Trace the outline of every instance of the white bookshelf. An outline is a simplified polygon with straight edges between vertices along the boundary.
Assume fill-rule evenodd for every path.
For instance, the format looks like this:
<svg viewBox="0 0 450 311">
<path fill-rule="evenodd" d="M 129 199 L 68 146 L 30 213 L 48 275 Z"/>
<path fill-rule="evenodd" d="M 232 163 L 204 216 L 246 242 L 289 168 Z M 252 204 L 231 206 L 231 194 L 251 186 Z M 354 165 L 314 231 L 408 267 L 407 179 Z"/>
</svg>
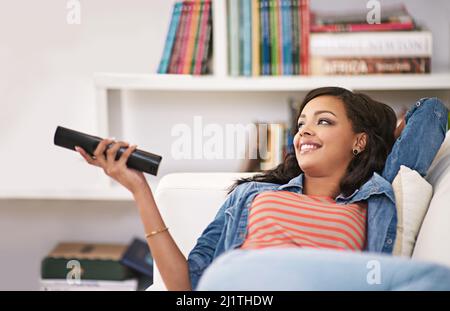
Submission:
<svg viewBox="0 0 450 311">
<path fill-rule="evenodd" d="M 357 91 L 364 91 L 374 93 L 403 94 L 410 91 L 419 92 L 418 96 L 427 96 L 437 93 L 448 102 L 450 98 L 450 73 L 444 73 L 400 75 L 335 76 L 276 76 L 254 77 L 228 77 L 227 23 L 226 10 L 226 0 L 213 0 L 213 6 L 213 74 L 207 76 L 142 74 L 130 73 L 113 73 L 103 72 L 94 74 L 94 81 L 96 92 L 96 102 L 98 126 L 98 134 L 104 137 L 115 136 L 128 136 L 123 133 L 126 124 L 119 124 L 127 118 L 121 118 L 121 114 L 128 110 L 127 106 L 137 107 L 130 102 L 130 93 L 145 93 L 150 99 L 146 105 L 151 105 L 160 101 L 165 101 L 167 96 L 179 96 L 179 100 L 186 103 L 185 111 L 190 113 L 190 104 L 208 96 L 212 99 L 211 105 L 227 105 L 227 101 L 220 97 L 226 97 L 230 102 L 240 98 L 244 92 L 247 100 L 256 102 L 261 99 L 261 94 L 274 95 L 286 98 L 294 94 L 298 97 L 303 96 L 308 91 L 315 88 L 325 86 L 338 86 Z M 171 112 L 171 103 L 164 107 L 168 119 Z M 229 111 L 229 119 L 232 123 L 236 112 Z M 163 154 L 163 162 L 167 161 L 168 154 Z M 154 181 L 155 185 L 162 176 L 158 176 Z M 111 197 L 117 195 L 111 192 Z"/>
<path fill-rule="evenodd" d="M 409 93 L 430 95 L 443 97 L 448 104 L 450 100 L 450 72 L 426 74 L 396 75 L 340 76 L 276 76 L 254 77 L 231 77 L 227 75 L 228 70 L 226 0 L 212 0 L 213 4 L 213 74 L 206 76 L 145 74 L 103 72 L 94 74 L 93 78 L 96 94 L 97 131 L 95 134 L 102 137 L 123 137 L 122 130 L 127 119 L 122 116 L 126 106 L 130 103 L 128 93 L 145 92 L 152 100 L 148 105 L 163 99 L 166 95 L 179 96 L 182 101 L 189 95 L 189 102 L 193 102 L 198 98 L 216 95 L 220 98 L 223 94 L 227 94 L 227 99 L 213 103 L 213 105 L 223 105 L 234 98 L 238 99 L 245 93 L 245 99 L 254 103 L 261 99 L 261 95 L 282 96 L 290 96 L 294 94 L 299 97 L 303 96 L 308 91 L 315 88 L 325 86 L 338 86 L 353 90 L 378 94 L 405 94 Z M 62 190 L 40 189 L 14 191 L 0 190 L 0 199 L 51 199 L 82 200 L 111 200 L 128 201 L 132 199 L 131 195 L 111 181 L 107 176 L 103 176 L 104 186 L 97 189 L 72 189 Z M 157 178 L 149 177 L 150 184 L 154 190 L 163 174 L 159 174 Z M 229 111 L 231 121 L 235 115 L 236 111 Z M 189 103 L 182 109 L 190 110 Z M 168 154 L 162 154 L 163 158 L 167 160 Z M 171 108 L 169 104 L 165 109 L 169 112 Z"/>
<path fill-rule="evenodd" d="M 288 91 L 299 91 L 304 92 L 319 87 L 331 85 L 344 87 L 353 90 L 379 91 L 394 90 L 402 91 L 409 90 L 450 90 L 450 73 L 428 74 L 406 74 L 384 75 L 350 76 L 278 76 L 244 77 L 198 76 L 185 75 L 108 73 L 95 73 L 94 78 L 96 88 L 102 90 L 132 90 L 155 91 L 201 91 L 205 92 L 218 91 L 255 91 L 259 92 Z"/>
</svg>

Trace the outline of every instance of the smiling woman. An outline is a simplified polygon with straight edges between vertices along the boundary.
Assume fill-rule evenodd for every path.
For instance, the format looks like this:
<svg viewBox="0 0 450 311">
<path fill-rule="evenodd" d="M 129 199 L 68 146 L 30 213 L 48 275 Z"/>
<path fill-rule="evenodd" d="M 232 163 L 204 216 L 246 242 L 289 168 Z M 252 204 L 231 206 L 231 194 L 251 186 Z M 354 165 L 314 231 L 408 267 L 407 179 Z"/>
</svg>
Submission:
<svg viewBox="0 0 450 311">
<path fill-rule="evenodd" d="M 249 181 L 268 182 L 280 184 L 285 184 L 301 173 L 305 174 L 304 193 L 314 195 L 325 195 L 335 197 L 339 194 L 350 195 L 371 178 L 374 172 L 381 174 L 387 157 L 395 141 L 396 117 L 392 108 L 387 105 L 374 100 L 365 94 L 355 93 L 345 89 L 336 87 L 326 87 L 313 90 L 307 94 L 299 109 L 298 125 L 294 134 L 294 152 L 287 155 L 284 162 L 275 168 L 250 178 L 239 180 L 230 190 L 243 183 Z"/>
</svg>

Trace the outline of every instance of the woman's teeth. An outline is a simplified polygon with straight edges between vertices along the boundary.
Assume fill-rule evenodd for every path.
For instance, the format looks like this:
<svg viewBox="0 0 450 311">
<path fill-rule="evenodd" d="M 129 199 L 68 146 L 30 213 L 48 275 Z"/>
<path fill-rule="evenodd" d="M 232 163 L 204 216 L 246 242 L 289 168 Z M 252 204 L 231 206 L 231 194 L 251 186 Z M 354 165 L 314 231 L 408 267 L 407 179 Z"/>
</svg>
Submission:
<svg viewBox="0 0 450 311">
<path fill-rule="evenodd" d="M 301 153 L 304 153 L 314 151 L 316 149 L 320 148 L 320 146 L 308 144 L 305 144 L 301 146 Z"/>
</svg>

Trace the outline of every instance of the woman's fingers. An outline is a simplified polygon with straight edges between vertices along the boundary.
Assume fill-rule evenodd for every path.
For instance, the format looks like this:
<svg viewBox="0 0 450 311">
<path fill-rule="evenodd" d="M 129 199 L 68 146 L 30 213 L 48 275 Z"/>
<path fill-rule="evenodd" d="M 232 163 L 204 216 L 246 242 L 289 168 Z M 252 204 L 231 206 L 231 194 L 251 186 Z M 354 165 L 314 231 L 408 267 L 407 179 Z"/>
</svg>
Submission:
<svg viewBox="0 0 450 311">
<path fill-rule="evenodd" d="M 92 165 L 96 165 L 95 160 L 85 151 L 81 147 L 77 146 L 75 148 L 77 152 L 79 152 L 81 155 L 86 161 L 87 162 Z"/>
<path fill-rule="evenodd" d="M 107 155 L 107 157 L 106 162 L 108 167 L 113 167 L 111 166 L 115 165 L 117 151 L 121 148 L 119 147 L 127 147 L 129 144 L 126 142 L 121 141 L 115 143 L 106 151 Z"/>
<path fill-rule="evenodd" d="M 132 145 L 128 147 L 121 156 L 119 160 L 118 159 L 119 165 L 126 165 L 126 163 L 129 157 L 134 150 L 136 150 L 137 146 L 138 145 Z"/>
<path fill-rule="evenodd" d="M 103 139 L 98 145 L 95 151 L 94 150 L 94 155 L 96 162 L 101 165 L 99 166 L 104 166 L 106 162 L 106 159 L 104 153 L 108 145 L 114 142 L 114 140 L 112 139 Z"/>
</svg>

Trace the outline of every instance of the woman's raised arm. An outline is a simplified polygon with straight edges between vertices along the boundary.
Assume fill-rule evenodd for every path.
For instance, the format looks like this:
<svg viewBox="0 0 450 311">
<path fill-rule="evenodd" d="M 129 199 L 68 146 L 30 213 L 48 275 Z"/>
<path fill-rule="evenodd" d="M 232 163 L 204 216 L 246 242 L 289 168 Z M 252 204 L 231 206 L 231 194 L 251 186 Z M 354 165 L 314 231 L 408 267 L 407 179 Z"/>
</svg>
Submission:
<svg viewBox="0 0 450 311">
<path fill-rule="evenodd" d="M 168 230 L 162 230 L 166 227 L 158 209 L 151 190 L 142 172 L 131 169 L 126 166 L 127 160 L 131 153 L 136 149 L 136 145 L 130 147 L 128 143 L 124 142 L 115 142 L 111 139 L 104 139 L 98 145 L 92 157 L 81 148 L 76 146 L 76 149 L 89 164 L 102 168 L 106 174 L 121 184 L 131 192 L 136 202 L 147 237 L 147 242 L 154 260 L 158 267 L 160 273 L 168 290 L 191 290 L 188 262 L 172 238 Z M 116 154 L 120 147 L 128 147 L 123 153 L 116 161 Z"/>
</svg>

